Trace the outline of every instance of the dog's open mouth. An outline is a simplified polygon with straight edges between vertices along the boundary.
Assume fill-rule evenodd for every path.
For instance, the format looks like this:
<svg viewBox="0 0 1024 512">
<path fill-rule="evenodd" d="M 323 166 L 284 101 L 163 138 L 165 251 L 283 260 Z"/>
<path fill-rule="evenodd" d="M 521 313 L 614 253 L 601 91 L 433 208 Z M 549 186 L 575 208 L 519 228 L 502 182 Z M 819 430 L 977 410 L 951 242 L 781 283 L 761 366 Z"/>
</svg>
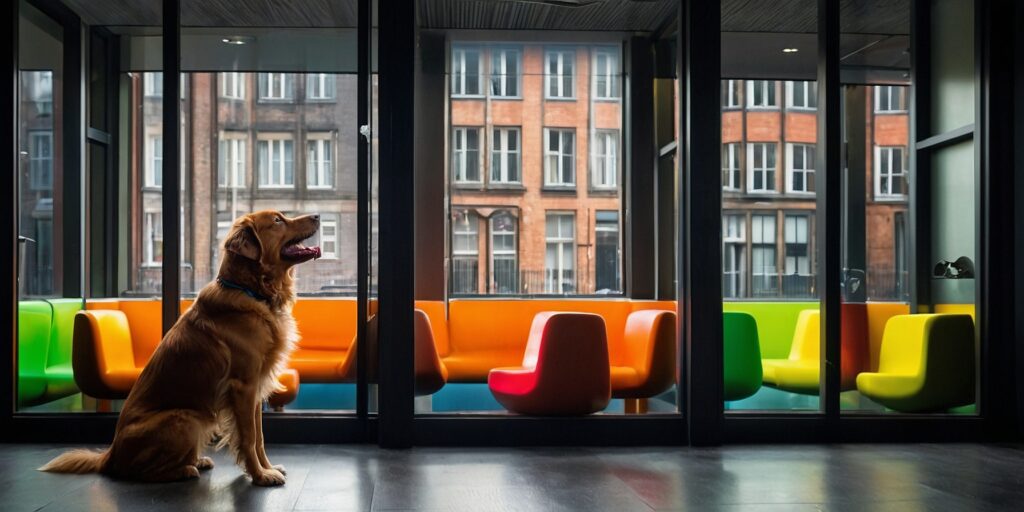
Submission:
<svg viewBox="0 0 1024 512">
<path fill-rule="evenodd" d="M 321 250 L 319 246 L 308 247 L 302 244 L 302 241 L 308 239 L 311 234 L 309 236 L 298 238 L 287 243 L 281 250 L 281 256 L 286 259 L 296 261 L 306 261 L 310 259 L 316 259 L 321 257 Z"/>
</svg>

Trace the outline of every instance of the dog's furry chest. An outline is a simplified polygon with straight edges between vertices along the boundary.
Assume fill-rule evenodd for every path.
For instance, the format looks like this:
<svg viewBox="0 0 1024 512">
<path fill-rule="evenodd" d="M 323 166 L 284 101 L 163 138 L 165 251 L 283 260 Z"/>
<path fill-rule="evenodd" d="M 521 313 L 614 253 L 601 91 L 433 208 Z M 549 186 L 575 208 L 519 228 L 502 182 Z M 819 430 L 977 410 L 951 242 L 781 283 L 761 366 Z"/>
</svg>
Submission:
<svg viewBox="0 0 1024 512">
<path fill-rule="evenodd" d="M 260 396 L 264 399 L 279 388 L 278 377 L 286 368 L 289 357 L 296 345 L 299 337 L 297 326 L 290 307 L 273 313 L 273 344 L 269 349 L 264 360 L 264 367 L 270 370 L 263 373 L 263 380 L 260 387 Z"/>
</svg>

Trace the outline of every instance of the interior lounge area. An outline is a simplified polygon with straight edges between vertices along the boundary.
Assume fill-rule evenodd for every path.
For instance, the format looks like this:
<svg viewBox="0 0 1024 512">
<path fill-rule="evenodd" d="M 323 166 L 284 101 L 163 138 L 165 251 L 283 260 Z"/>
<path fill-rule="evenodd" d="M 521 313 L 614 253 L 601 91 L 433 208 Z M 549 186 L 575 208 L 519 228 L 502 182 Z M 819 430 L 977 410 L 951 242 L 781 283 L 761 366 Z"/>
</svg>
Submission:
<svg viewBox="0 0 1024 512">
<path fill-rule="evenodd" d="M 861 510 L 873 504 L 905 509 L 1001 509 L 1024 498 L 1011 480 L 1024 466 L 1024 308 L 1023 291 L 1024 175 L 1024 3 L 1001 0 L 14 0 L 7 6 L 3 130 L 11 170 L 1 187 L 1 323 L 11 342 L 0 358 L 0 444 L 0 484 L 11 483 L 12 508 L 160 509 L 661 510 L 771 506 Z M 202 486 L 138 487 L 33 471 L 66 447 L 109 445 L 139 383 L 148 381 L 173 326 L 209 313 L 210 293 L 225 293 L 295 322 L 280 360 L 269 360 L 255 415 L 260 442 L 293 469 L 281 493 L 252 495 L 239 483 L 230 452 L 211 455 L 219 466 Z M 285 241 L 278 255 L 295 296 L 280 308 L 270 288 L 236 282 L 229 271 L 246 249 L 235 237 L 262 210 L 281 226 L 314 221 L 316 229 Z M 209 361 L 195 355 L 174 377 L 185 390 Z M 205 325 L 259 338 L 226 315 Z M 252 228 L 260 269 L 272 247 Z"/>
</svg>

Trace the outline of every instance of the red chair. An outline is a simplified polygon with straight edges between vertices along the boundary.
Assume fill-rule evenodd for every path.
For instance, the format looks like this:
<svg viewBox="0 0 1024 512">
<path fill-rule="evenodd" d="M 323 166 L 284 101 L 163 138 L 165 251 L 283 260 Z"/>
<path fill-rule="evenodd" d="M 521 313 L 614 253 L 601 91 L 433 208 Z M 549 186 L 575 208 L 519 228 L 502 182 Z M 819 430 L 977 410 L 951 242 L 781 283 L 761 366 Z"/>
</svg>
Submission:
<svg viewBox="0 0 1024 512">
<path fill-rule="evenodd" d="M 488 373 L 488 386 L 498 402 L 512 412 L 533 415 L 580 415 L 593 413 L 607 408 L 611 395 L 608 349 L 604 320 L 600 315 L 584 313 L 542 312 L 534 317 L 521 368 L 495 368 Z"/>
</svg>

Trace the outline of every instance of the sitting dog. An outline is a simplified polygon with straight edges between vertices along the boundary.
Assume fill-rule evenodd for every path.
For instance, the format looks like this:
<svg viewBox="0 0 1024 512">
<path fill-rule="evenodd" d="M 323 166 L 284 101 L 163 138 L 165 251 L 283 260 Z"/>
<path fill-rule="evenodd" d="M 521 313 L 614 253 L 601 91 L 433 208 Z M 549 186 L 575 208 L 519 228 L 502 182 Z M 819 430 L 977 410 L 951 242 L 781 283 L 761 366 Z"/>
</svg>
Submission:
<svg viewBox="0 0 1024 512">
<path fill-rule="evenodd" d="M 262 426 L 262 401 L 279 386 L 277 379 L 298 337 L 292 311 L 294 302 L 293 275 L 296 264 L 320 257 L 320 247 L 305 247 L 300 243 L 315 234 L 319 227 L 319 215 L 288 218 L 276 211 L 263 211 L 238 218 L 224 243 L 222 260 L 217 279 L 201 290 L 193 306 L 182 315 L 163 339 L 131 391 L 121 411 L 112 445 L 106 451 L 74 450 L 61 454 L 39 470 L 68 473 L 100 472 L 118 478 L 155 482 L 197 478 L 200 470 L 212 468 L 213 461 L 201 453 L 215 435 L 221 438 L 219 446 L 230 445 L 239 464 L 258 486 L 282 485 L 285 481 L 284 468 L 270 464 L 264 449 Z"/>
</svg>

